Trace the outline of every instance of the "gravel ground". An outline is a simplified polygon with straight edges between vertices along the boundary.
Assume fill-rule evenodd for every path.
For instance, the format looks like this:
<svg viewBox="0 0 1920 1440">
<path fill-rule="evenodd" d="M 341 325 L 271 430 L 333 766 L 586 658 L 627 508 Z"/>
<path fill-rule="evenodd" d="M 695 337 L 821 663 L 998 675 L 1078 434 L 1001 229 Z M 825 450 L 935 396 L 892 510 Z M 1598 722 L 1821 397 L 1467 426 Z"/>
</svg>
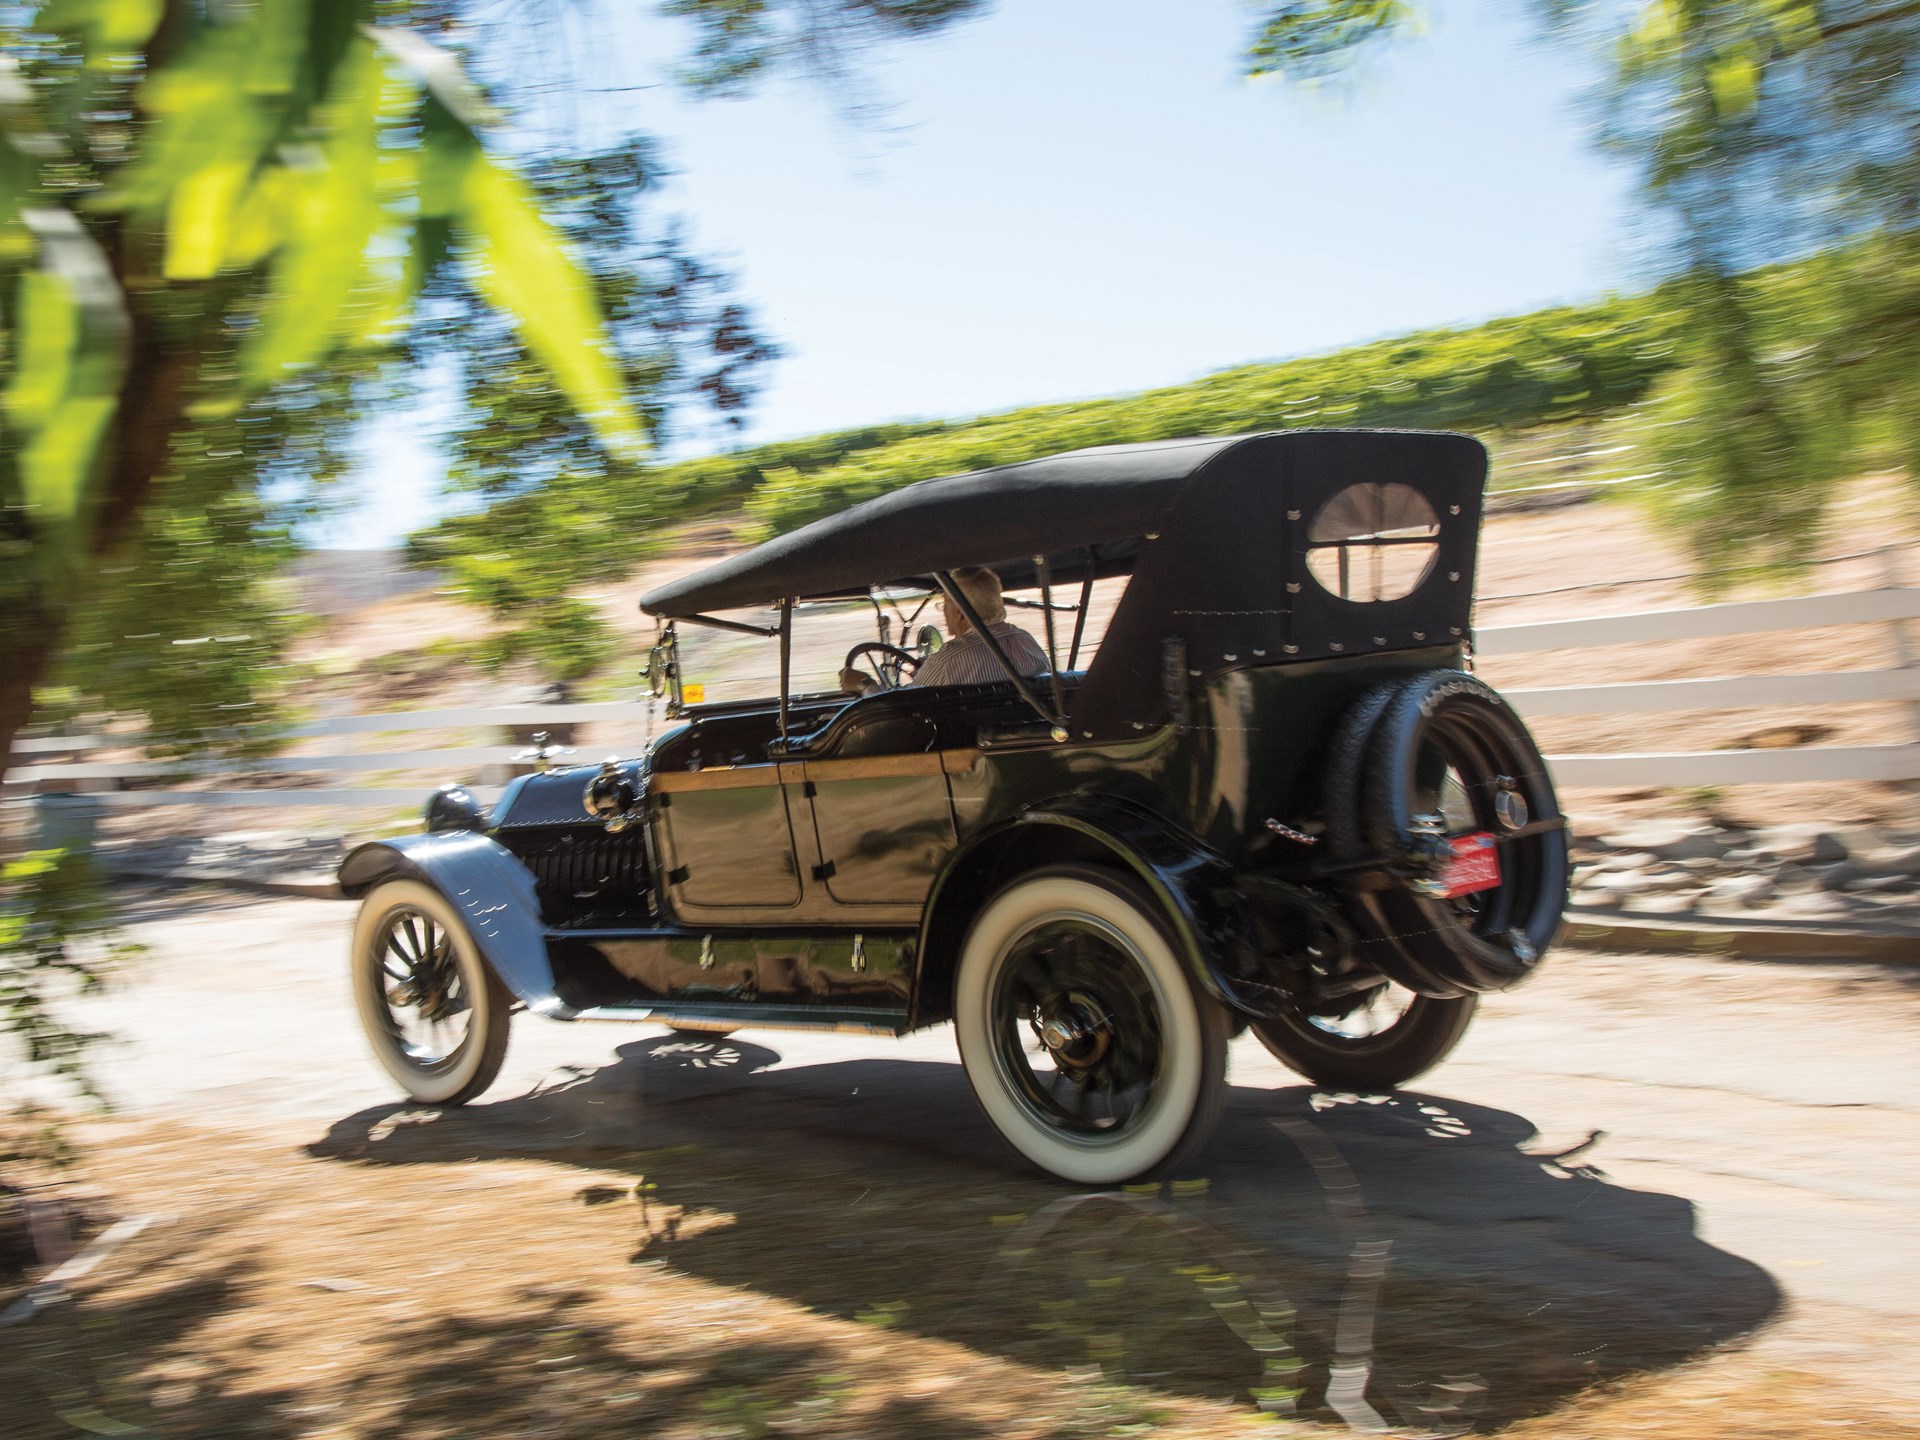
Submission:
<svg viewBox="0 0 1920 1440">
<path fill-rule="evenodd" d="M 362 1048 L 344 993 L 349 903 L 155 891 L 134 895 L 133 915 L 151 953 L 129 983 L 85 1016 L 125 1038 L 101 1057 L 120 1117 L 88 1128 L 92 1175 L 122 1213 L 170 1216 L 109 1259 L 79 1293 L 0 1344 L 7 1440 L 130 1424 L 167 1434 L 995 1435 L 1232 1434 L 1296 1401 L 1311 1423 L 1464 1424 L 1536 1434 L 1797 1435 L 1829 1424 L 1867 1435 L 1908 1434 L 1920 1350 L 1920 969 L 1563 953 L 1523 990 L 1490 1000 L 1461 1050 L 1416 1091 L 1385 1099 L 1315 1092 L 1244 1038 L 1234 1044 L 1231 1108 L 1195 1186 L 1090 1200 L 1026 1172 L 977 1114 L 945 1028 L 897 1042 L 775 1032 L 696 1042 L 644 1028 L 518 1020 L 506 1074 L 483 1103 L 441 1116 L 400 1107 Z M 1344 1357 L 1371 1367 L 1362 1399 L 1329 1406 L 1330 1369 Z M 1352 1269 L 1354 1243 L 1387 1250 L 1378 1296 Z"/>
</svg>

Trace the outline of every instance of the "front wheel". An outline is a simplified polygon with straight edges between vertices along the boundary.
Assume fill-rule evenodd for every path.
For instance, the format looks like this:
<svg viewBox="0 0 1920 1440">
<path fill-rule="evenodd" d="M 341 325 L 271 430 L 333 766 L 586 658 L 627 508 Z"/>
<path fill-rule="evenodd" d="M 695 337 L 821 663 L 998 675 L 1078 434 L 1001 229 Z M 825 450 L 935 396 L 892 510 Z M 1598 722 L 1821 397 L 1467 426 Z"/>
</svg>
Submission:
<svg viewBox="0 0 1920 1440">
<path fill-rule="evenodd" d="M 466 928 L 449 902 L 429 885 L 403 879 L 380 885 L 367 897 L 357 917 L 353 937 L 353 990 L 362 1025 L 378 1061 L 414 1101 L 457 1106 L 481 1094 L 498 1077 L 507 1049 L 511 996 L 485 963 Z"/>
<path fill-rule="evenodd" d="M 1126 877 L 1087 867 L 1058 867 L 1035 872 L 1006 886 L 979 912 L 963 946 L 955 978 L 954 1015 L 962 1063 L 982 1108 L 1005 1139 L 1038 1167 L 1075 1184 L 1105 1185 L 1176 1167 L 1197 1153 L 1211 1134 L 1224 1104 L 1228 1018 L 1223 1008 L 1197 992 L 1157 917 L 1154 899 Z"/>
<path fill-rule="evenodd" d="M 1460 1042 L 1478 1007 L 1476 994 L 1447 1000 L 1419 994 L 1390 982 L 1355 997 L 1343 1008 L 1336 1004 L 1253 1022 L 1251 1027 L 1263 1045 L 1285 1066 L 1317 1084 L 1364 1090 L 1389 1090 L 1433 1068 Z"/>
</svg>

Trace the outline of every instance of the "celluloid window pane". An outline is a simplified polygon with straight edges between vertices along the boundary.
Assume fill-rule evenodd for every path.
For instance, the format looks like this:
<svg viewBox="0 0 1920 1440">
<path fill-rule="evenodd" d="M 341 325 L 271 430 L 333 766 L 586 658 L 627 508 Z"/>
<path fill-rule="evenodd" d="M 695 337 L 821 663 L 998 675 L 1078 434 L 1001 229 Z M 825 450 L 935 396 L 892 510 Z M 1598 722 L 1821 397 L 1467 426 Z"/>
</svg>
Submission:
<svg viewBox="0 0 1920 1440">
<path fill-rule="evenodd" d="M 1403 484 L 1364 483 L 1348 487 L 1332 496 L 1314 517 L 1308 532 L 1308 544 L 1320 544 L 1392 535 L 1409 538 L 1438 536 L 1437 516 L 1422 494 Z"/>
<path fill-rule="evenodd" d="M 1345 488 L 1329 500 L 1315 516 L 1308 529 L 1308 569 L 1318 583 L 1336 597 L 1359 603 L 1399 600 L 1418 588 L 1437 561 L 1438 520 L 1429 503 L 1416 491 L 1406 485 L 1366 483 Z"/>
</svg>

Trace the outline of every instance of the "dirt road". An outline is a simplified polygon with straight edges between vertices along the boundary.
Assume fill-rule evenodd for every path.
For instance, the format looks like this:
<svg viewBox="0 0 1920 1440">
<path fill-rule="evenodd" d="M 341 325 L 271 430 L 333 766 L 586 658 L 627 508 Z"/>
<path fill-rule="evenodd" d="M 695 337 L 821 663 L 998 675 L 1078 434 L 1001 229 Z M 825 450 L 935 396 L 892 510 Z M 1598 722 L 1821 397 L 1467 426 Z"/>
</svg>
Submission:
<svg viewBox="0 0 1920 1440">
<path fill-rule="evenodd" d="M 170 1314 L 162 1340 L 124 1328 L 117 1373 L 162 1430 L 269 1433 L 450 1434 L 528 1403 L 548 1334 L 591 1335 L 601 1350 L 554 1370 L 574 1377 L 551 1434 L 647 1408 L 646 1433 L 1108 1434 L 1149 1423 L 1231 1433 L 1258 1393 L 1324 1421 L 1459 1422 L 1576 1434 L 1592 1382 L 1626 1379 L 1601 1430 L 1795 1435 L 1834 1415 L 1868 1416 L 1851 1434 L 1904 1433 L 1920 1358 L 1920 970 L 1560 953 L 1527 988 L 1489 1001 L 1460 1052 L 1414 1091 L 1386 1099 L 1317 1093 L 1243 1037 L 1233 1045 L 1230 1113 L 1204 1163 L 1207 1185 L 1082 1202 L 1022 1168 L 974 1108 L 946 1028 L 900 1042 L 766 1032 L 698 1043 L 639 1027 L 517 1021 L 506 1074 L 485 1102 L 441 1116 L 402 1109 L 362 1048 L 344 990 L 349 903 L 152 891 L 132 911 L 151 954 L 131 982 L 86 1017 L 127 1037 L 102 1059 L 106 1085 L 125 1109 L 104 1172 L 126 1210 L 171 1212 L 175 1237 L 90 1303 Z M 441 1404 L 422 1354 L 465 1354 Z M 635 1388 L 647 1364 L 666 1365 L 680 1389 Z M 1340 1400 L 1340 1366 L 1369 1367 L 1355 1399 Z M 407 1355 L 365 1347 L 413 1324 Z M 373 1359 L 335 1371 L 343 1346 Z M 761 1367 L 731 1370 L 747 1344 Z"/>
</svg>

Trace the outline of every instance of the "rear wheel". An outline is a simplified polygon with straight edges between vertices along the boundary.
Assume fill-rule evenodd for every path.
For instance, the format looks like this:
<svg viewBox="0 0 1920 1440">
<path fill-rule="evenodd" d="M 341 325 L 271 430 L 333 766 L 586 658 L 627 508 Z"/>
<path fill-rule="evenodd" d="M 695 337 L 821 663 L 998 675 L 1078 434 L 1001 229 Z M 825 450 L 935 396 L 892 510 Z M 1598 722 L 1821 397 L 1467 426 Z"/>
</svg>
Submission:
<svg viewBox="0 0 1920 1440">
<path fill-rule="evenodd" d="M 402 879 L 380 885 L 364 900 L 353 935 L 353 991 L 364 1030 L 379 1062 L 415 1101 L 458 1106 L 481 1094 L 499 1074 L 508 1046 L 511 996 L 486 965 L 464 924 L 449 902 L 429 885 Z"/>
<path fill-rule="evenodd" d="M 955 1022 L 962 1061 L 979 1102 L 1003 1137 L 1038 1167 L 1073 1183 L 1103 1185 L 1177 1167 L 1203 1148 L 1223 1109 L 1229 1020 L 1223 1008 L 1196 991 L 1160 922 L 1153 898 L 1124 876 L 1088 867 L 1058 867 L 1035 872 L 1005 887 L 980 911 L 964 943 L 955 979 Z"/>
<path fill-rule="evenodd" d="M 1264 1046 L 1287 1067 L 1318 1084 L 1368 1090 L 1391 1089 L 1427 1071 L 1444 1059 L 1463 1037 L 1477 1009 L 1477 995 L 1437 1000 L 1389 982 L 1367 992 L 1304 1011 L 1253 1022 L 1252 1028 Z"/>
<path fill-rule="evenodd" d="M 1438 999 L 1506 989 L 1531 973 L 1552 941 L 1564 910 L 1569 872 L 1567 836 L 1550 775 L 1525 725 L 1495 691 L 1469 674 L 1435 670 L 1366 698 L 1342 727 L 1351 759 L 1356 735 L 1365 732 L 1362 763 L 1330 766 L 1327 805 L 1330 835 L 1343 835 L 1354 854 L 1380 856 L 1389 866 L 1476 837 L 1488 837 L 1497 860 L 1498 884 L 1466 894 L 1439 894 L 1432 865 L 1379 882 L 1362 872 L 1352 893 L 1355 917 L 1381 944 L 1374 948 L 1381 970 L 1412 990 Z"/>
</svg>

